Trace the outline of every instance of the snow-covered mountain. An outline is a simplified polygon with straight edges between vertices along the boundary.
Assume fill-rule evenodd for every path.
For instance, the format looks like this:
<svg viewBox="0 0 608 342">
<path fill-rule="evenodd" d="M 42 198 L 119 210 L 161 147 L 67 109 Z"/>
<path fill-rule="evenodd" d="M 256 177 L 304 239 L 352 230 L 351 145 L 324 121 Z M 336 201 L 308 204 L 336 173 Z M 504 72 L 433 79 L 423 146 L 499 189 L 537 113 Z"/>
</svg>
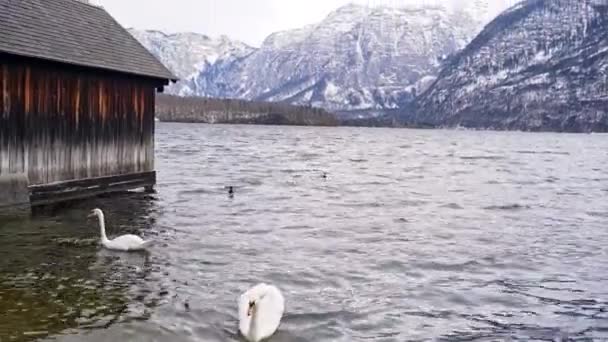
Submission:
<svg viewBox="0 0 608 342">
<path fill-rule="evenodd" d="M 317 106 L 336 111 L 387 109 L 397 108 L 402 104 L 411 101 L 416 94 L 424 91 L 438 73 L 443 59 L 462 49 L 482 28 L 491 9 L 485 6 L 490 0 L 477 0 L 464 7 L 452 8 L 434 5 L 399 8 L 349 5 L 340 8 L 328 15 L 322 22 L 299 29 L 275 33 L 268 37 L 260 48 L 244 56 L 229 55 L 225 58 L 221 58 L 184 82 L 179 94 L 268 101 L 286 101 L 294 104 Z"/>
<path fill-rule="evenodd" d="M 608 131 L 608 0 L 527 0 L 503 13 L 485 28 L 462 52 L 451 58 L 435 83 L 417 100 L 418 110 L 414 121 L 419 124 L 535 130 L 586 131 Z"/>
<path fill-rule="evenodd" d="M 244 43 L 238 41 L 232 40 L 225 36 L 214 38 L 201 34 L 195 33 L 184 33 L 168 34 L 158 31 L 129 29 L 130 33 L 180 79 L 186 79 L 192 75 L 203 71 L 218 60 L 224 60 L 233 57 L 242 57 L 251 53 L 254 49 Z M 181 82 L 169 88 L 169 92 L 179 92 L 182 87 Z"/>
</svg>

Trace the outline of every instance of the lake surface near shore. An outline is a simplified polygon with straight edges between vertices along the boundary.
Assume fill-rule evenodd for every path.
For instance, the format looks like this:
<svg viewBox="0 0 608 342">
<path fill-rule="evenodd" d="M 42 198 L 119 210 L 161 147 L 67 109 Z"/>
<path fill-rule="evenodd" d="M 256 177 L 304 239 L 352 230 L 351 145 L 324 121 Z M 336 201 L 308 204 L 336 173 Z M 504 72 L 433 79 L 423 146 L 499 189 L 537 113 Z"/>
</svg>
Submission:
<svg viewBox="0 0 608 342">
<path fill-rule="evenodd" d="M 608 136 L 584 135 L 391 129 L 242 126 L 157 123 L 157 194 L 136 193 L 83 201 L 61 211 L 23 221 L 0 224 L 0 341 L 241 341 L 237 331 L 236 301 L 241 292 L 259 282 L 274 283 L 286 297 L 286 313 L 279 331 L 270 341 L 403 341 L 588 340 L 608 340 Z M 94 206 L 105 210 L 109 236 L 131 233 L 159 241 L 148 254 L 122 254 L 102 250 L 97 243 L 97 223 L 85 217 Z M 229 198 L 225 186 L 235 186 L 235 198 Z"/>
</svg>

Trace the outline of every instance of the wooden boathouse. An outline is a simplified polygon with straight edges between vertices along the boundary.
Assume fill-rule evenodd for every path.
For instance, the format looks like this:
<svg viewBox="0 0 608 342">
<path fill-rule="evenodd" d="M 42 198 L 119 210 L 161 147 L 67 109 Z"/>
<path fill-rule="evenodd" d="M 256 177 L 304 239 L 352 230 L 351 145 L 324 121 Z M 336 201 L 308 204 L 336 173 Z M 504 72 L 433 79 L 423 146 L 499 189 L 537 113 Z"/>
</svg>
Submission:
<svg viewBox="0 0 608 342">
<path fill-rule="evenodd" d="M 176 78 L 102 8 L 77 0 L 0 0 L 0 209 L 19 206 L 29 207 L 82 198 L 109 192 L 153 187 L 156 180 L 154 165 L 154 134 L 155 94 Z"/>
</svg>

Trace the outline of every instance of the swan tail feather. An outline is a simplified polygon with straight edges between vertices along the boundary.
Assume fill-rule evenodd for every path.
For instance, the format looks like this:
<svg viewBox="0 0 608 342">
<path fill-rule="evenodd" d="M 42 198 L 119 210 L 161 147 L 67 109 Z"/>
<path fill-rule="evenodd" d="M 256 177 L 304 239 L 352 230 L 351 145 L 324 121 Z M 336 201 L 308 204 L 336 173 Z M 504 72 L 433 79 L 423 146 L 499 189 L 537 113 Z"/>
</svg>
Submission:
<svg viewBox="0 0 608 342">
<path fill-rule="evenodd" d="M 141 247 L 142 249 L 146 249 L 153 246 L 154 244 L 155 246 L 156 241 L 150 240 L 151 241 L 146 241 L 143 243 L 142 243 Z"/>
</svg>

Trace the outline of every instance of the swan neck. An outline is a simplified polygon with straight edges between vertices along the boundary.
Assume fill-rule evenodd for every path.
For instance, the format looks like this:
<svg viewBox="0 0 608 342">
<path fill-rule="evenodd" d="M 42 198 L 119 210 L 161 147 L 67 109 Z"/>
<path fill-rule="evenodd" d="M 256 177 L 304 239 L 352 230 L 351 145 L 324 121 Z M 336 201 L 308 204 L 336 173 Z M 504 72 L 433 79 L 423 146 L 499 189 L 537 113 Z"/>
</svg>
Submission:
<svg viewBox="0 0 608 342">
<path fill-rule="evenodd" d="M 105 224 L 105 219 L 103 213 L 99 213 L 98 216 L 100 228 L 102 242 L 107 242 L 108 240 L 106 233 Z"/>
<path fill-rule="evenodd" d="M 258 303 L 253 309 L 250 322 L 249 332 L 249 336 L 252 341 L 257 341 L 258 329 L 259 316 L 258 313 Z"/>
</svg>

